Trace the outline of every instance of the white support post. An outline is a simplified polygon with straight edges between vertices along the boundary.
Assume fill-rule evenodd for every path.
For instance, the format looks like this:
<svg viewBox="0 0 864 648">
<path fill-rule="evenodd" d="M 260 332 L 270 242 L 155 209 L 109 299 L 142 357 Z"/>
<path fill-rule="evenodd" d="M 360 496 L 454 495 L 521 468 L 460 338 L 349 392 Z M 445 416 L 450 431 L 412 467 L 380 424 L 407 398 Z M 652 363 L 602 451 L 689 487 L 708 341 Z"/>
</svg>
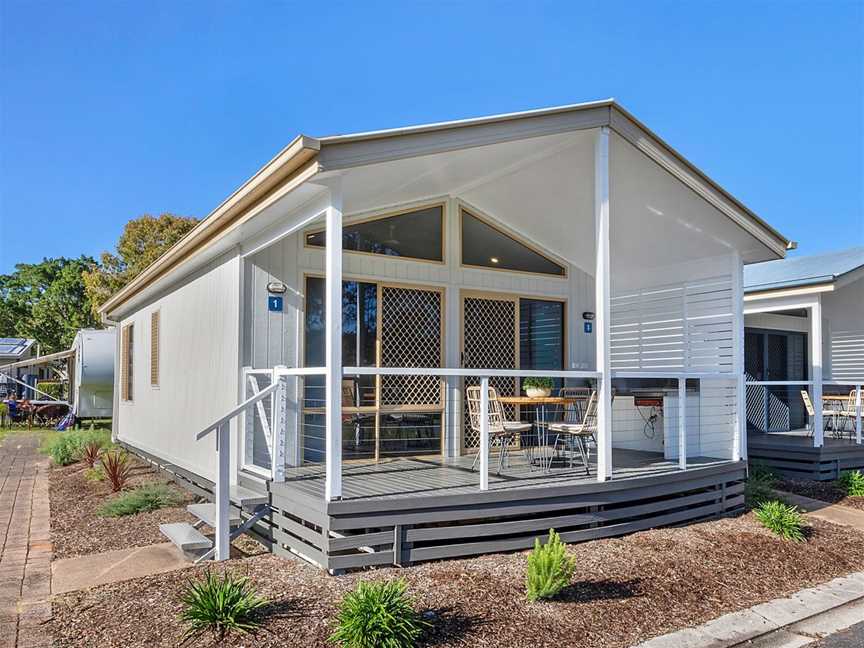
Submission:
<svg viewBox="0 0 864 648">
<path fill-rule="evenodd" d="M 271 462 L 271 477 L 274 482 L 285 482 L 287 410 L 287 379 L 280 371 L 287 369 L 283 364 L 273 368 L 272 380 L 279 383 L 279 387 L 272 395 L 272 408 L 271 415 L 272 427 Z"/>
<path fill-rule="evenodd" d="M 862 383 L 855 384 L 856 390 L 856 401 L 855 405 L 856 409 L 856 443 L 861 446 L 862 442 Z"/>
<path fill-rule="evenodd" d="M 484 491 L 488 490 L 489 471 L 489 381 L 488 377 L 481 377 L 480 416 L 480 490 Z"/>
<path fill-rule="evenodd" d="M 214 488 L 215 502 L 215 548 L 214 559 L 218 561 L 227 560 L 230 556 L 230 524 L 229 520 L 230 460 L 230 423 L 226 422 L 219 425 L 216 432 L 217 475 Z"/>
<path fill-rule="evenodd" d="M 743 265 L 740 255 L 737 251 L 733 254 L 732 263 L 732 279 L 734 316 L 733 317 L 733 367 L 736 380 L 735 390 L 736 412 L 733 435 L 732 452 L 732 461 L 747 460 L 747 446 L 746 427 L 747 423 L 744 348 L 744 330 L 745 326 L 743 312 Z"/>
<path fill-rule="evenodd" d="M 810 309 L 810 353 L 811 361 L 812 399 L 815 412 L 813 419 L 813 447 L 822 447 L 824 443 L 823 402 L 823 377 L 821 297 L 817 295 Z"/>
<path fill-rule="evenodd" d="M 325 498 L 328 502 L 342 498 L 341 456 L 342 444 L 341 390 L 342 372 L 342 196 L 340 183 L 330 187 L 330 203 L 326 211 L 325 292 L 325 307 L 326 327 L 325 331 L 326 387 L 325 423 L 326 427 L 326 465 Z"/>
<path fill-rule="evenodd" d="M 686 400 L 686 378 L 678 378 L 678 442 L 679 468 L 683 471 L 687 469 L 687 428 L 686 421 L 687 417 Z"/>
<path fill-rule="evenodd" d="M 610 479 L 612 475 L 612 446 L 611 367 L 609 348 L 610 340 L 611 284 L 610 275 L 609 136 L 609 127 L 600 127 L 595 144 L 595 192 L 594 199 L 595 221 L 595 321 L 596 369 L 601 375 L 598 380 L 597 433 L 597 480 L 601 482 Z"/>
</svg>

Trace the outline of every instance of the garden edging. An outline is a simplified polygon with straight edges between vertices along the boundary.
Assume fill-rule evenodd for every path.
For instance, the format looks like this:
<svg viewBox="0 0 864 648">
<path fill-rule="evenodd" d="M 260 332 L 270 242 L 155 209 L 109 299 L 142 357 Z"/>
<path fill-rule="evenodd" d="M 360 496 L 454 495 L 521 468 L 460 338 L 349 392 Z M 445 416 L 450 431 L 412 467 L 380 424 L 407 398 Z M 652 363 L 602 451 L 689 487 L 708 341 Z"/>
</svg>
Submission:
<svg viewBox="0 0 864 648">
<path fill-rule="evenodd" d="M 801 590 L 789 597 L 781 598 L 757 605 L 745 610 L 728 614 L 696 627 L 685 629 L 657 637 L 639 644 L 634 648 L 731 648 L 836 610 L 842 607 L 864 602 L 864 572 L 857 572 L 814 587 Z M 838 626 L 838 630 L 847 626 Z M 849 625 L 855 621 L 851 619 Z"/>
</svg>

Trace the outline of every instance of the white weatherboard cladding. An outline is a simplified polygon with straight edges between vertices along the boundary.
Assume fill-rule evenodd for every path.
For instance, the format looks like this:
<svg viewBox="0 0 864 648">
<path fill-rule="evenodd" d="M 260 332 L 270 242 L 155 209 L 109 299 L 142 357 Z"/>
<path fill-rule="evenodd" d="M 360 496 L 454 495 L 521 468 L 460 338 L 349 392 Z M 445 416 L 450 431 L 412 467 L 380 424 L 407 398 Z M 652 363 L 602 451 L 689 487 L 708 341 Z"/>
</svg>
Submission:
<svg viewBox="0 0 864 648">
<path fill-rule="evenodd" d="M 120 400 L 115 423 L 119 439 L 210 479 L 215 479 L 214 436 L 196 442 L 195 435 L 236 405 L 239 349 L 239 257 L 232 255 L 220 259 L 164 296 L 124 319 L 119 325 L 134 324 L 133 378 L 133 401 Z M 160 310 L 160 383 L 157 388 L 150 385 L 150 315 L 156 309 Z"/>
<path fill-rule="evenodd" d="M 822 298 L 823 317 L 827 324 L 823 325 L 823 336 L 828 337 L 825 352 L 826 369 L 825 376 L 835 380 L 864 380 L 864 278 L 851 283 L 839 286 L 832 292 L 823 293 Z"/>
</svg>

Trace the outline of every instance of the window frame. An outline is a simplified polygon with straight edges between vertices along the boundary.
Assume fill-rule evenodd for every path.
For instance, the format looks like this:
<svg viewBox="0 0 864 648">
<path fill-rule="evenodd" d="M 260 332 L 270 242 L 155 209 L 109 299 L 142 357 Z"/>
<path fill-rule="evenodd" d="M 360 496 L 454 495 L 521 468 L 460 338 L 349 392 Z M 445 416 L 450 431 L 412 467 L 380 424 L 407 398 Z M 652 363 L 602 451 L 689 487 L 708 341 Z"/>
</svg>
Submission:
<svg viewBox="0 0 864 648">
<path fill-rule="evenodd" d="M 132 322 L 122 326 L 121 331 L 121 401 L 129 403 L 134 402 L 134 328 L 135 324 Z"/>
<path fill-rule="evenodd" d="M 150 387 L 154 389 L 159 389 L 161 380 L 161 309 L 156 309 L 150 313 Z M 154 333 L 154 320 L 156 324 Z"/>
<path fill-rule="evenodd" d="M 399 216 L 437 207 L 441 207 L 441 260 L 404 256 L 387 255 L 373 252 L 343 249 L 343 254 L 354 254 L 368 256 L 381 259 L 411 261 L 421 263 L 430 263 L 442 266 L 447 264 L 447 237 L 448 205 L 446 200 L 438 200 L 432 202 L 400 207 L 396 209 L 389 208 L 383 212 L 367 212 L 365 216 L 358 216 L 350 215 L 343 219 L 343 228 Z M 303 231 L 303 248 L 323 252 L 327 247 L 308 244 L 308 237 L 315 234 L 326 233 L 326 228 L 319 227 Z"/>
<path fill-rule="evenodd" d="M 541 249 L 537 245 L 518 235 L 505 229 L 490 217 L 460 201 L 458 205 L 459 220 L 458 225 L 457 247 L 459 256 L 459 267 L 477 270 L 486 270 L 526 275 L 534 277 L 543 277 L 548 279 L 569 280 L 569 264 L 563 260 Z M 552 263 L 559 266 L 564 270 L 564 274 L 553 274 L 523 270 L 516 270 L 491 266 L 481 266 L 465 263 L 463 257 L 464 246 L 463 227 L 464 216 L 466 212 L 470 216 L 478 220 L 500 234 L 521 245 Z"/>
</svg>

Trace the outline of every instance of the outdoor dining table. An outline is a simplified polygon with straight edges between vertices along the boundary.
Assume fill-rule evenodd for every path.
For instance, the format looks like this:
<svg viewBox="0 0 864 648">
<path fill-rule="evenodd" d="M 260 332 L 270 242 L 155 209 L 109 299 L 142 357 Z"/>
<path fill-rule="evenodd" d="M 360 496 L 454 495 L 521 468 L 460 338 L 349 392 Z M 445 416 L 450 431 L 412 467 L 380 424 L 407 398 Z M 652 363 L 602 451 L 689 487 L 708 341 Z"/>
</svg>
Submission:
<svg viewBox="0 0 864 648">
<path fill-rule="evenodd" d="M 561 396 L 536 397 L 522 396 L 500 396 L 499 400 L 502 404 L 518 406 L 536 406 L 537 416 L 534 423 L 538 432 L 538 444 L 543 450 L 544 456 L 541 465 L 545 471 L 550 470 L 553 450 L 548 450 L 548 433 L 547 408 L 551 406 L 557 407 L 588 400 L 590 394 L 586 393 L 585 397 Z M 548 458 L 544 455 L 548 451 L 550 453 Z"/>
<path fill-rule="evenodd" d="M 843 431 L 840 427 L 841 419 L 847 418 L 843 415 L 844 406 L 851 405 L 854 409 L 854 398 L 850 404 L 850 399 L 848 395 L 838 394 L 822 396 L 823 404 L 823 410 L 830 410 L 832 413 L 830 417 L 830 424 L 833 431 L 842 435 Z M 845 420 L 842 425 L 845 427 Z"/>
</svg>

